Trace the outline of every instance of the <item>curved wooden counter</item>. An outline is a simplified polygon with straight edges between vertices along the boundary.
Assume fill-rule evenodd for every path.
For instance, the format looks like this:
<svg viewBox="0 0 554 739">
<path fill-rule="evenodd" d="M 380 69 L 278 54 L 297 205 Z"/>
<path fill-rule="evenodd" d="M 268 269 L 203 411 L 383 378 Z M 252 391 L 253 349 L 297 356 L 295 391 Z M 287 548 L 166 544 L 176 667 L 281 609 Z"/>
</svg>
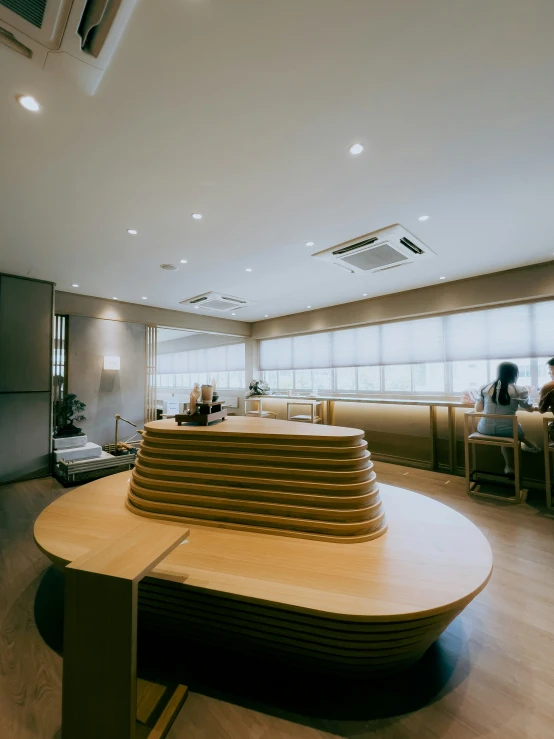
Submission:
<svg viewBox="0 0 554 739">
<path fill-rule="evenodd" d="M 452 509 L 416 493 L 384 485 L 380 489 L 389 524 L 387 532 L 373 540 L 345 546 L 329 542 L 192 525 L 188 544 L 176 548 L 139 587 L 139 615 L 157 629 L 171 629 L 215 643 L 242 645 L 278 656 L 349 671 L 388 672 L 403 668 L 419 659 L 460 611 L 485 587 L 492 569 L 492 554 L 486 539 L 474 525 Z M 47 507 L 35 522 L 35 542 L 60 567 L 91 550 L 104 540 L 127 531 L 137 520 L 125 505 L 130 474 L 120 473 L 71 491 Z"/>
<path fill-rule="evenodd" d="M 386 530 L 385 516 L 373 467 L 362 430 L 249 417 L 231 417 L 223 422 L 208 426 L 179 426 L 172 420 L 147 422 L 131 479 L 127 504 L 132 512 L 146 517 L 192 524 L 215 526 L 346 543 L 360 542 L 381 536 Z"/>
</svg>

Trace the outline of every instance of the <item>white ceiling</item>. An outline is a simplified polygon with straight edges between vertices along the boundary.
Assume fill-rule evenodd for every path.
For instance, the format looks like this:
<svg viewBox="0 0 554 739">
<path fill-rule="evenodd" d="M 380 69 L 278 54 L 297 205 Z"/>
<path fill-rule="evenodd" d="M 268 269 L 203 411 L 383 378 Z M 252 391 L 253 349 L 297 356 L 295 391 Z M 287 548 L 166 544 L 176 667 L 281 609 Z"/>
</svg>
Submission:
<svg viewBox="0 0 554 739">
<path fill-rule="evenodd" d="M 442 274 L 450 280 L 553 258 L 552 216 L 554 197 L 554 44 L 554 2 L 550 0 L 278 0 L 144 0 L 138 3 L 121 43 L 96 95 L 88 98 L 74 84 L 43 72 L 15 53 L 0 46 L 0 271 L 54 280 L 61 290 L 135 302 L 182 310 L 178 301 L 212 289 L 256 301 L 238 312 L 236 317 L 249 321 L 335 304 L 435 283 Z M 311 253 L 393 223 L 400 223 L 429 245 L 439 256 L 418 266 L 372 275 L 352 275 L 310 258 Z M 15 94 L 33 93 L 43 105 L 41 114 L 31 114 L 16 105 Z M 160 263 L 178 263 L 181 257 L 189 261 L 175 273 L 159 270 Z M 349 144 L 364 141 L 366 151 L 356 159 L 347 153 Z M 205 214 L 201 222 L 191 220 L 193 211 Z M 431 215 L 425 224 L 416 220 L 423 213 Z M 126 228 L 137 228 L 138 236 L 128 236 Z"/>
</svg>

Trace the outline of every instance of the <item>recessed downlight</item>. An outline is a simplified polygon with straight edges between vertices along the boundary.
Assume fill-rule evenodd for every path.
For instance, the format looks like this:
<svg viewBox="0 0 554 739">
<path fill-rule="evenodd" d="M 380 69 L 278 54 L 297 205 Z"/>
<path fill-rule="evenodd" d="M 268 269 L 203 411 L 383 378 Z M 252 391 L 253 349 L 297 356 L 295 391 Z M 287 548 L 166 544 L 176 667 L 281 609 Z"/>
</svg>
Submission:
<svg viewBox="0 0 554 739">
<path fill-rule="evenodd" d="M 439 280 L 440 279 L 441 280 L 445 280 L 446 278 L 446 276 L 440 276 Z"/>
<path fill-rule="evenodd" d="M 364 145 L 358 142 L 350 146 L 349 149 L 350 154 L 356 156 L 360 154 L 364 151 Z"/>
<path fill-rule="evenodd" d="M 111 298 L 116 301 L 119 299 L 116 297 Z"/>
<path fill-rule="evenodd" d="M 307 309 L 311 309 L 311 305 L 307 305 L 307 307 L 306 305 Z"/>
<path fill-rule="evenodd" d="M 143 295 L 142 300 L 148 300 L 148 299 L 145 295 L 144 297 Z"/>
<path fill-rule="evenodd" d="M 203 219 L 203 215 L 199 213 L 193 213 L 192 216 L 193 219 L 196 220 L 201 220 Z"/>
<path fill-rule="evenodd" d="M 178 269 L 179 268 L 175 265 L 171 264 L 162 264 L 161 263 L 160 268 L 167 271 L 177 271 Z"/>
<path fill-rule="evenodd" d="M 267 314 L 266 313 L 264 317 L 267 318 L 270 316 Z"/>
<path fill-rule="evenodd" d="M 195 306 L 195 309 L 198 310 L 199 308 L 199 306 Z"/>
<path fill-rule="evenodd" d="M 252 272 L 252 269 L 250 268 L 246 268 L 246 272 Z"/>
<path fill-rule="evenodd" d="M 236 313 L 234 312 L 230 315 L 235 316 L 236 316 Z"/>
<path fill-rule="evenodd" d="M 28 95 L 21 95 L 16 98 L 20 105 L 29 111 L 34 112 L 38 112 L 41 110 L 41 106 L 39 102 L 32 96 Z"/>
<path fill-rule="evenodd" d="M 315 245 L 316 244 L 312 241 L 308 241 L 304 244 L 308 247 L 311 247 Z"/>
<path fill-rule="evenodd" d="M 417 218 L 421 222 L 427 221 L 429 219 L 429 215 L 423 215 Z"/>
<path fill-rule="evenodd" d="M 368 294 L 367 293 L 363 293 L 362 297 L 366 297 Z"/>
<path fill-rule="evenodd" d="M 185 259 L 181 259 L 180 262 L 182 264 L 186 264 L 187 262 L 187 260 Z"/>
<path fill-rule="evenodd" d="M 74 283 L 73 285 L 72 283 L 72 287 L 77 288 L 79 287 L 79 284 Z"/>
<path fill-rule="evenodd" d="M 127 229 L 127 233 L 131 235 L 137 235 L 138 233 L 138 231 L 134 229 Z"/>
</svg>

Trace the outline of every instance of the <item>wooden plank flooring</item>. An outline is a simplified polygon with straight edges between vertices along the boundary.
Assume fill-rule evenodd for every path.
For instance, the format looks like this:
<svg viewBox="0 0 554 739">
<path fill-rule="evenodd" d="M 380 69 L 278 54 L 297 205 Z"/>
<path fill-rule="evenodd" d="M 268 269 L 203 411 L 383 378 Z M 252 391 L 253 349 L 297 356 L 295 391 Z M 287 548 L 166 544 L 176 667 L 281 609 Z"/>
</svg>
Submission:
<svg viewBox="0 0 554 739">
<path fill-rule="evenodd" d="M 520 506 L 466 498 L 462 478 L 381 463 L 375 464 L 380 481 L 424 493 L 452 506 L 476 523 L 488 538 L 495 556 L 495 569 L 490 584 L 450 627 L 414 672 L 385 684 L 358 686 L 359 696 L 338 697 L 335 688 L 317 702 L 313 695 L 306 699 L 297 688 L 290 696 L 282 679 L 273 683 L 260 664 L 259 674 L 240 676 L 240 659 L 227 681 L 221 677 L 218 664 L 210 664 L 213 681 L 194 687 L 167 739 L 322 739 L 329 737 L 399 739 L 549 739 L 554 736 L 554 516 L 533 500 Z M 35 596 L 49 562 L 37 549 L 32 538 L 32 523 L 40 511 L 65 490 L 51 478 L 0 487 L 0 739 L 58 739 L 61 716 L 61 658 L 43 641 L 35 622 Z M 48 608 L 43 598 L 36 608 Z M 267 685 L 265 694 L 259 689 L 259 682 Z"/>
</svg>

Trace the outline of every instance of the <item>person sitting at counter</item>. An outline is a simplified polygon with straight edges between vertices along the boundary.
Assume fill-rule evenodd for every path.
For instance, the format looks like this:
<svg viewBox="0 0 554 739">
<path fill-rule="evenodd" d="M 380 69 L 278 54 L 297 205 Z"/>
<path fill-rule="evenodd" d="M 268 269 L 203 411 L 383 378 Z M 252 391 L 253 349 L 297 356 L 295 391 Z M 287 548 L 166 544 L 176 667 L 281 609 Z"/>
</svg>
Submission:
<svg viewBox="0 0 554 739">
<path fill-rule="evenodd" d="M 518 409 L 522 408 L 529 412 L 533 412 L 536 408 L 527 388 L 515 384 L 519 376 L 519 370 L 517 365 L 511 362 L 501 362 L 498 367 L 496 380 L 481 388 L 474 410 L 495 416 L 514 416 Z M 513 423 L 510 419 L 502 418 L 481 418 L 477 427 L 479 433 L 490 436 L 507 437 L 513 437 Z M 521 447 L 523 451 L 534 453 L 541 452 L 540 447 L 526 437 L 522 426 L 518 423 L 518 438 L 522 443 Z M 505 474 L 513 474 L 513 449 L 502 446 L 501 451 L 505 461 Z"/>
<path fill-rule="evenodd" d="M 548 367 L 548 371 L 551 381 L 547 383 L 541 388 L 538 406 L 540 413 L 553 412 L 554 414 L 554 357 L 547 362 Z M 548 425 L 549 429 L 549 438 L 551 442 L 554 442 L 554 422 L 550 422 Z"/>
</svg>

